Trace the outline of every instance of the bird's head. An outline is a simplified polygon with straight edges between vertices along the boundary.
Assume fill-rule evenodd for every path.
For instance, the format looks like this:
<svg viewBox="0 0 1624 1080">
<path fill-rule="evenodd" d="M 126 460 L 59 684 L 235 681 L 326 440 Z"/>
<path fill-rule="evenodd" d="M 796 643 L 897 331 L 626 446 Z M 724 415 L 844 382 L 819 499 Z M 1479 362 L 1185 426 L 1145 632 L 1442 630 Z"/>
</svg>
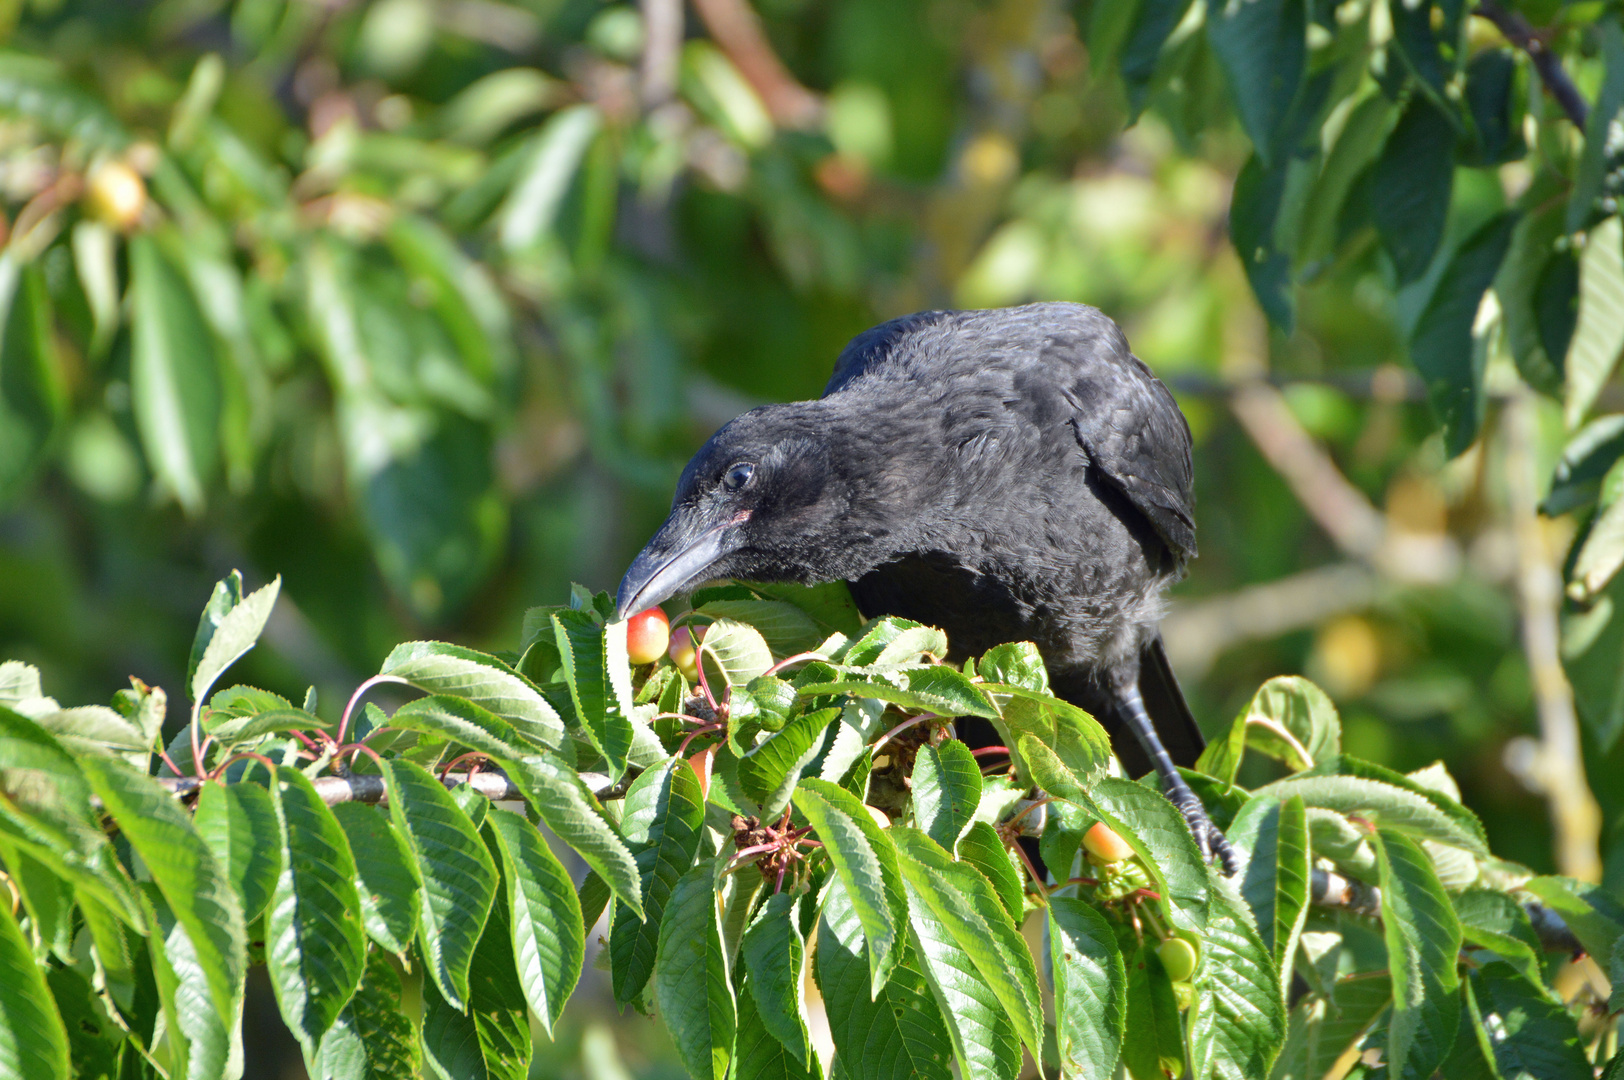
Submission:
<svg viewBox="0 0 1624 1080">
<path fill-rule="evenodd" d="M 740 416 L 718 431 L 687 465 L 679 481 L 669 517 L 630 566 L 618 590 L 618 616 L 624 619 L 710 580 L 731 577 L 757 581 L 827 579 L 843 576 L 835 568 L 821 573 L 818 554 L 834 548 L 828 543 L 850 503 L 852 483 L 830 450 L 834 437 L 821 402 L 765 406 Z"/>
</svg>

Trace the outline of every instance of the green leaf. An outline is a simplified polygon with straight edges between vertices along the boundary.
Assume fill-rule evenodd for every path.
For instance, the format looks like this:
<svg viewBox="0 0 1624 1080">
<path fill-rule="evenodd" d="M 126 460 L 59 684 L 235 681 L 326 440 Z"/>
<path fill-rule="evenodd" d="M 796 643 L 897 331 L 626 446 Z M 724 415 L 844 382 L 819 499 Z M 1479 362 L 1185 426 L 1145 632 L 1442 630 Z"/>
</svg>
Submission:
<svg viewBox="0 0 1624 1080">
<path fill-rule="evenodd" d="M 736 1008 L 719 924 L 714 859 L 690 867 L 673 888 L 661 925 L 654 981 L 657 1006 L 675 1043 L 680 1060 L 695 1080 L 726 1080 L 734 1056 L 737 1025 Z"/>
<path fill-rule="evenodd" d="M 1543 961 L 1544 948 L 1524 908 L 1508 894 L 1484 888 L 1473 888 L 1455 897 L 1455 908 L 1461 922 L 1465 941 L 1470 945 L 1496 952 L 1536 986 L 1544 986 Z"/>
<path fill-rule="evenodd" d="M 228 876 L 194 828 L 191 818 L 165 789 L 116 758 L 87 755 L 79 760 L 80 769 L 134 851 L 139 854 L 190 943 L 203 987 L 221 1029 L 232 1030 L 236 1024 L 246 966 L 246 932 L 240 902 Z"/>
<path fill-rule="evenodd" d="M 1113 757 L 1109 736 L 1090 715 L 1077 707 L 1048 695 L 1008 684 L 986 684 L 983 689 L 1000 697 L 1007 693 L 1011 699 L 1004 703 L 1002 720 L 994 722 L 1008 745 L 1015 751 L 1017 764 L 1024 776 L 1030 767 L 1020 749 L 1022 737 L 1030 734 L 1046 746 L 1080 784 L 1086 784 L 1105 774 Z"/>
<path fill-rule="evenodd" d="M 1524 380 L 1541 392 L 1560 397 L 1562 378 L 1561 370 L 1576 322 L 1578 289 L 1578 261 L 1570 249 L 1557 250 L 1558 239 L 1563 237 L 1563 202 L 1551 200 L 1528 207 L 1518 220 L 1493 289 L 1500 303 L 1505 341 Z M 1551 500 L 1560 498 L 1555 485 L 1542 510 L 1547 513 L 1560 513 L 1565 507 L 1551 508 Z"/>
<path fill-rule="evenodd" d="M 562 721 L 535 686 L 493 656 L 457 646 L 427 641 L 406 643 L 396 647 L 385 660 L 380 673 L 398 677 L 429 694 L 446 694 L 465 698 L 504 719 L 530 742 L 554 750 L 562 749 L 568 741 Z"/>
<path fill-rule="evenodd" d="M 58 64 L 44 58 L 8 52 L 0 56 L 0 112 L 37 123 L 45 130 L 65 140 L 79 142 L 96 149 L 115 150 L 124 148 L 130 137 L 113 113 L 102 100 L 71 82 Z"/>
<path fill-rule="evenodd" d="M 266 909 L 281 871 L 281 842 L 275 809 L 269 792 L 256 784 L 234 784 L 206 783 L 200 790 L 193 824 L 236 890 L 241 901 L 245 923 L 252 922 Z"/>
<path fill-rule="evenodd" d="M 715 621 L 707 628 L 699 650 L 700 660 L 706 664 L 706 676 L 713 690 L 719 697 L 723 687 L 745 686 L 772 666 L 773 656 L 763 636 L 750 625 L 724 618 Z"/>
<path fill-rule="evenodd" d="M 786 582 L 774 583 L 749 583 L 750 590 L 760 596 L 790 603 L 811 618 L 822 634 L 852 636 L 861 631 L 862 619 L 846 582 L 836 581 L 831 583 L 809 586 Z"/>
<path fill-rule="evenodd" d="M 220 379 L 212 339 L 191 291 L 149 234 L 138 234 L 129 241 L 131 334 L 131 394 L 136 425 L 153 474 L 191 517 L 203 511 L 206 490 L 219 469 Z"/>
<path fill-rule="evenodd" d="M 1299 937 L 1309 910 L 1311 856 L 1306 811 L 1300 795 L 1283 801 L 1253 800 L 1238 814 L 1227 834 L 1232 844 L 1243 854 L 1244 862 L 1235 882 L 1253 914 L 1264 945 L 1274 957 L 1277 974 L 1283 982 L 1288 981 Z"/>
<path fill-rule="evenodd" d="M 754 982 L 746 979 L 737 992 L 737 1055 L 733 1074 L 734 1080 L 822 1080 L 817 1058 L 796 1057 L 768 1028 L 767 1019 L 772 1005 L 758 1007 L 753 996 Z"/>
<path fill-rule="evenodd" d="M 843 881 L 833 880 L 825 894 L 815 959 L 816 979 L 824 1000 L 836 1053 L 834 1074 L 865 1080 L 950 1080 L 953 1044 L 917 962 L 900 941 L 890 980 L 873 992 L 870 965 L 864 958 L 874 950 L 864 939 L 864 924 Z"/>
<path fill-rule="evenodd" d="M 871 996 L 877 996 L 897 962 L 908 917 L 908 905 L 894 844 L 856 797 L 833 783 L 815 778 L 803 779 L 793 795 L 793 804 L 810 823 L 850 897 L 866 941 L 871 971 Z"/>
<path fill-rule="evenodd" d="M 403 213 L 394 216 L 385 238 L 400 264 L 414 276 L 413 288 L 428 286 L 433 308 L 456 345 L 462 363 L 480 383 L 493 384 L 513 371 L 516 361 L 510 316 L 506 302 L 486 267 L 463 251 L 454 237 L 428 218 Z"/>
<path fill-rule="evenodd" d="M 1159 58 L 1170 36 L 1186 16 L 1193 0 L 1144 0 L 1135 8 L 1132 26 L 1128 28 L 1118 58 L 1118 64 L 1127 92 L 1131 120 L 1137 120 L 1149 97 Z"/>
<path fill-rule="evenodd" d="M 791 603 L 774 600 L 737 600 L 723 599 L 706 602 L 695 609 L 697 614 L 715 619 L 725 619 L 749 625 L 760 634 L 775 657 L 783 657 L 814 649 L 825 636 L 809 614 Z"/>
<path fill-rule="evenodd" d="M 826 741 L 825 732 L 840 714 L 840 710 L 831 708 L 801 714 L 788 721 L 784 727 L 754 748 L 739 761 L 738 776 L 745 793 L 760 803 L 763 817 L 780 813 L 788 805 L 792 791 L 805 769 L 816 760 Z"/>
<path fill-rule="evenodd" d="M 1443 237 L 1453 178 L 1453 150 L 1456 134 L 1448 116 L 1426 95 L 1413 95 L 1374 165 L 1372 214 L 1383 245 L 1393 261 L 1399 285 L 1421 278 L 1428 268 Z"/>
<path fill-rule="evenodd" d="M 1584 534 L 1568 573 L 1570 597 L 1580 602 L 1590 601 L 1605 589 L 1624 562 L 1624 499 L 1615 499 L 1597 514 Z"/>
<path fill-rule="evenodd" d="M 1372 837 L 1380 868 L 1382 926 L 1388 949 L 1394 999 L 1387 1054 L 1394 1078 L 1429 1077 L 1449 1053 L 1456 1034 L 1461 1003 L 1457 957 L 1464 939 L 1461 925 L 1429 859 L 1419 845 L 1393 828 L 1380 827 Z"/>
<path fill-rule="evenodd" d="M 1388 1007 L 1392 1000 L 1391 980 L 1387 973 L 1383 971 L 1356 974 L 1336 981 L 1328 1000 L 1317 995 L 1308 996 L 1293 1009 L 1288 1041 L 1271 1074 L 1272 1080 L 1319 1080 L 1327 1075 L 1344 1055 L 1368 1034 L 1372 1024 Z"/>
<path fill-rule="evenodd" d="M 618 780 L 625 770 L 633 733 L 628 711 L 631 704 L 629 668 L 625 650 L 626 626 L 622 620 L 603 629 L 587 611 L 555 611 L 552 621 L 564 679 L 569 688 L 576 717 L 589 741 L 607 760 L 612 778 Z"/>
<path fill-rule="evenodd" d="M 402 990 L 400 978 L 383 953 L 376 950 L 369 952 L 364 972 L 356 991 L 326 1033 L 311 1068 L 317 1075 L 354 1080 L 389 1080 L 417 1076 L 421 1065 L 418 1038 L 411 1019 L 402 1010 Z"/>
<path fill-rule="evenodd" d="M 549 1038 L 580 975 L 584 957 L 585 935 L 581 905 L 567 872 L 535 828 L 521 816 L 496 806 L 488 812 L 485 828 L 494 834 L 500 854 L 512 934 L 512 950 L 518 977 L 532 1009 Z"/>
<path fill-rule="evenodd" d="M 678 879 L 693 865 L 702 839 L 706 802 L 691 764 L 683 758 L 673 758 L 641 774 L 628 790 L 622 808 L 621 829 L 634 854 L 641 876 L 644 918 L 623 905 L 618 908 L 609 941 L 613 987 L 617 1002 L 624 1004 L 636 1001 L 653 972 L 665 909 Z"/>
<path fill-rule="evenodd" d="M 393 822 L 408 848 L 422 882 L 418 915 L 421 947 L 428 971 L 444 999 L 459 1011 L 467 1008 L 470 964 L 495 896 L 497 882 L 495 865 L 473 825 L 438 780 L 421 767 L 399 758 L 384 761 L 382 768 Z"/>
<path fill-rule="evenodd" d="M 1568 201 L 1565 233 L 1579 232 L 1587 226 L 1596 212 L 1596 204 L 1610 166 L 1608 144 L 1610 130 L 1617 121 L 1619 112 L 1624 105 L 1624 33 L 1616 19 L 1606 18 L 1598 21 L 1594 26 L 1605 64 L 1605 73 L 1596 101 L 1587 118 L 1583 150 L 1573 182 L 1572 193 Z"/>
<path fill-rule="evenodd" d="M 550 231 L 583 157 L 599 131 L 601 118 L 596 106 L 582 104 L 568 107 L 555 113 L 531 140 L 531 147 L 514 184 L 499 213 L 499 239 L 504 249 L 513 252 L 536 247 Z"/>
<path fill-rule="evenodd" d="M 1443 4 L 1435 5 L 1429 0 L 1412 4 L 1404 4 L 1391 10 L 1393 41 L 1404 64 L 1419 82 L 1425 98 L 1440 107 L 1444 107 L 1447 83 L 1454 73 L 1454 65 L 1443 50 L 1447 42 L 1452 50 L 1457 43 L 1449 40 L 1458 36 L 1459 15 L 1449 18 L 1450 6 Z M 1445 17 L 1436 27 L 1433 20 L 1434 11 Z M 1443 29 L 1443 35 L 1436 34 L 1435 29 Z"/>
<path fill-rule="evenodd" d="M 944 717 L 971 716 L 995 719 L 999 716 L 981 690 L 959 671 L 943 665 L 905 670 L 896 674 L 907 686 L 899 686 L 880 675 L 870 681 L 846 680 L 798 686 L 798 693 L 802 698 L 843 694 L 889 702 L 910 710 L 933 713 Z"/>
<path fill-rule="evenodd" d="M 1366 817 L 1413 837 L 1459 847 L 1486 856 L 1487 851 L 1474 817 L 1470 823 L 1440 806 L 1446 797 L 1423 789 L 1398 773 L 1378 779 L 1360 776 L 1312 775 L 1286 778 L 1253 791 L 1253 799 L 1285 799 L 1299 794 L 1307 807 L 1333 810 L 1343 814 Z M 1363 772 L 1381 768 L 1365 762 L 1354 766 Z M 1337 759 L 1349 763 L 1356 759 Z"/>
<path fill-rule="evenodd" d="M 1271 169 L 1255 151 L 1242 168 L 1234 183 L 1229 214 L 1229 233 L 1253 291 L 1269 321 L 1289 334 L 1294 322 L 1291 255 L 1277 244 L 1277 223 L 1285 200 L 1289 168 L 1286 160 L 1277 161 Z M 1239 0 L 1244 4 L 1258 0 Z"/>
<path fill-rule="evenodd" d="M 1464 240 L 1452 254 L 1409 340 L 1411 358 L 1426 383 L 1432 408 L 1444 426 L 1446 449 L 1451 457 L 1463 452 L 1476 438 L 1485 407 L 1478 350 L 1472 348 L 1473 330 L 1481 300 L 1501 267 L 1516 221 L 1516 215 L 1507 212 L 1490 219 Z"/>
<path fill-rule="evenodd" d="M 900 855 L 899 865 L 910 888 L 911 909 L 920 902 L 968 957 L 1009 1017 L 1018 1036 L 1036 1054 L 1041 1053 L 1043 1024 L 1040 996 L 1033 960 L 1015 926 L 987 880 L 973 866 L 955 861 L 922 831 L 898 825 L 891 830 Z"/>
<path fill-rule="evenodd" d="M 327 725 L 307 711 L 290 707 L 261 712 L 248 716 L 233 716 L 217 713 L 209 714 L 212 721 L 205 719 L 205 728 L 209 735 L 225 747 L 251 741 L 267 734 L 324 729 Z"/>
<path fill-rule="evenodd" d="M 977 666 L 977 672 L 986 683 L 1012 685 L 1040 694 L 1050 694 L 1050 688 L 1046 667 L 1036 646 L 1030 642 L 1018 642 L 995 647 L 982 656 Z"/>
<path fill-rule="evenodd" d="M 1185 1042 L 1183 1026 L 1170 980 L 1156 956 L 1153 938 L 1146 942 L 1136 942 L 1128 930 L 1119 935 L 1119 947 L 1124 952 L 1127 975 L 1127 1027 L 1134 1035 L 1122 1044 L 1122 1060 L 1132 1080 L 1163 1080 L 1182 1071 L 1185 1054 Z"/>
<path fill-rule="evenodd" d="M 1127 974 L 1114 931 L 1099 912 L 1082 900 L 1056 895 L 1048 903 L 1048 933 L 1053 975 L 1057 1045 L 1062 1075 L 1083 1080 L 1109 1080 L 1114 1076 L 1126 1033 L 1127 1007 Z"/>
<path fill-rule="evenodd" d="M 915 819 L 919 827 L 950 853 L 956 851 L 957 842 L 978 806 L 982 790 L 982 780 L 979 764 L 966 745 L 957 739 L 951 739 L 937 745 L 927 744 L 921 747 L 916 757 L 912 779 Z"/>
<path fill-rule="evenodd" d="M 575 770 L 555 755 L 544 751 L 516 759 L 502 759 L 498 762 L 521 788 L 545 827 L 576 851 L 592 870 L 608 884 L 618 902 L 641 914 L 642 906 L 637 865 L 625 842 L 606 820 L 601 806 Z"/>
<path fill-rule="evenodd" d="M 164 1040 L 171 1053 L 170 1074 L 194 1080 L 214 1080 L 236 1070 L 229 1067 L 232 1057 L 240 1058 L 241 1051 L 235 1048 L 235 1017 L 224 1021 L 213 1005 L 205 967 L 200 963 L 194 939 L 176 919 L 162 893 L 154 888 L 147 888 L 147 898 L 153 906 L 158 931 L 148 941 L 154 981 L 164 1016 Z"/>
<path fill-rule="evenodd" d="M 1580 260 L 1580 288 L 1577 321 L 1563 366 L 1566 389 L 1563 416 L 1570 430 L 1578 427 L 1588 416 L 1606 382 L 1612 375 L 1624 346 L 1624 221 L 1613 215 L 1589 232 Z"/>
<path fill-rule="evenodd" d="M 1591 1080 L 1594 1074 L 1573 1015 L 1505 963 L 1493 962 L 1471 972 L 1469 977 L 1474 995 L 1483 1015 L 1483 1024 L 1498 1072 L 1506 1080 Z"/>
<path fill-rule="evenodd" d="M 459 1010 L 444 999 L 432 982 L 424 982 L 423 1049 L 430 1073 L 442 1080 L 523 1080 L 528 1075 L 532 1049 L 525 998 L 513 961 L 505 899 L 497 897 L 478 943 L 470 979 L 467 1009 Z"/>
<path fill-rule="evenodd" d="M 1161 793 L 1119 777 L 1103 777 L 1089 792 L 1084 806 L 1126 838 L 1150 870 L 1165 901 L 1169 901 L 1176 920 L 1180 915 L 1196 928 L 1204 927 L 1207 920 L 1209 870 L 1183 817 Z"/>
<path fill-rule="evenodd" d="M 0 252 L 0 314 L 5 324 L 0 336 L 0 505 L 7 505 L 18 495 L 43 462 L 67 406 L 67 392 L 54 340 L 50 299 L 44 275 L 38 266 L 20 266 L 15 251 Z M 0 95 L 5 81 L 0 74 Z"/>
<path fill-rule="evenodd" d="M 191 696 L 194 701 L 201 702 L 220 675 L 238 659 L 252 649 L 268 620 L 280 590 L 280 576 L 269 584 L 244 597 L 224 612 L 209 638 L 190 681 Z M 199 632 L 200 637 L 205 626 L 200 623 Z"/>
<path fill-rule="evenodd" d="M 1024 911 L 1022 875 L 1012 862 L 1010 853 L 993 826 L 983 821 L 976 821 L 969 825 L 958 842 L 958 858 L 967 864 L 976 868 L 991 884 L 997 897 L 1012 921 L 1019 925 Z"/>
<path fill-rule="evenodd" d="M 801 1066 L 814 1067 L 816 1063 L 806 1025 L 802 989 L 805 977 L 806 948 L 796 917 L 797 896 L 780 892 L 768 896 L 743 936 L 740 950 L 748 977 L 746 984 L 753 998 L 759 998 L 759 1023 Z M 744 996 L 740 996 L 740 1071 L 747 1056 Z"/>
<path fill-rule="evenodd" d="M 1304 205 L 1297 254 L 1307 273 L 1314 273 L 1333 257 L 1339 242 L 1344 212 L 1350 196 L 1359 180 L 1375 162 L 1399 115 L 1396 105 L 1378 89 L 1371 89 L 1349 112 L 1314 181 Z"/>
<path fill-rule="evenodd" d="M 1603 752 L 1611 749 L 1624 729 L 1624 616 L 1624 577 L 1616 576 L 1589 605 L 1579 605 L 1570 600 L 1565 603 L 1561 619 L 1561 652 L 1565 674 L 1572 686 L 1577 710 Z"/>
<path fill-rule="evenodd" d="M 1340 754 L 1340 721 L 1334 702 L 1317 686 L 1301 676 L 1283 676 L 1270 679 L 1260 688 L 1238 720 L 1247 724 L 1247 744 L 1295 769 L 1323 761 Z M 1309 762 L 1299 762 L 1298 746 L 1307 751 Z M 1277 733 L 1282 730 L 1292 738 L 1294 746 Z M 1233 783 L 1232 776 L 1223 778 Z"/>
<path fill-rule="evenodd" d="M 67 1033 L 34 955 L 7 902 L 0 904 L 0 1078 L 7 1080 L 67 1080 L 71 1075 Z"/>
<path fill-rule="evenodd" d="M 356 882 L 363 925 L 367 936 L 381 947 L 402 957 L 412 942 L 417 926 L 421 884 L 406 845 L 387 814 L 374 807 L 346 802 L 333 806 L 332 811 L 347 839 L 356 865 Z"/>
<path fill-rule="evenodd" d="M 1195 980 L 1195 1001 L 1189 1023 L 1193 1075 L 1249 1080 L 1266 1076 L 1286 1039 L 1286 1009 L 1280 966 L 1256 930 L 1249 910 L 1230 882 L 1214 871 L 1211 876 L 1211 917 L 1201 941 L 1201 962 Z"/>
<path fill-rule="evenodd" d="M 911 905 L 909 928 L 912 954 L 924 974 L 950 1036 L 961 1075 L 970 1080 L 1014 1080 L 1022 1062 L 1020 1042 L 1009 1016 L 968 952 L 941 920 L 937 919 L 917 891 L 910 887 Z"/>
<path fill-rule="evenodd" d="M 277 769 L 270 794 L 276 814 L 282 865 L 266 916 L 266 960 L 282 1017 L 310 1059 L 314 1057 L 322 1038 L 356 988 L 365 966 L 366 942 L 360 919 L 361 904 L 355 887 L 356 865 L 344 832 L 309 780 L 293 768 Z"/>
<path fill-rule="evenodd" d="M 1278 145 L 1282 127 L 1303 78 L 1306 61 L 1304 6 L 1287 0 L 1207 0 L 1207 38 L 1225 73 L 1238 117 L 1260 158 L 1267 164 L 1283 148 Z"/>
<path fill-rule="evenodd" d="M 195 681 L 196 673 L 210 642 L 218 631 L 225 616 L 243 601 L 243 581 L 240 571 L 234 569 L 224 578 L 217 582 L 200 617 L 191 648 L 187 671 L 187 687 L 191 687 Z"/>
<path fill-rule="evenodd" d="M 45 976 L 67 1036 L 72 1073 L 79 1080 L 114 1080 L 119 1074 L 118 1061 L 123 1035 L 118 1023 L 114 1021 L 87 977 L 74 968 L 54 968 L 46 971 Z M 0 1075 L 11 1076 L 0 1064 Z"/>
</svg>

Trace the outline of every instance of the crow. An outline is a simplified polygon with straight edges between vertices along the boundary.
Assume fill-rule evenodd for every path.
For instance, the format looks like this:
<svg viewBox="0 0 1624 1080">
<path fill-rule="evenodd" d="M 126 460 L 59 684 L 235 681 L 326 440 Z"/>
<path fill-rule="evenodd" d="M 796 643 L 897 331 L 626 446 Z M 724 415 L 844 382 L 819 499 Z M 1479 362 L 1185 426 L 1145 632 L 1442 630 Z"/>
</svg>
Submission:
<svg viewBox="0 0 1624 1080">
<path fill-rule="evenodd" d="M 1169 666 L 1158 629 L 1165 593 L 1197 551 L 1192 510 L 1192 445 L 1188 425 L 1168 390 L 1134 354 L 1116 323 L 1095 308 L 1076 303 L 1041 303 L 1006 309 L 920 312 L 858 334 L 843 350 L 820 400 L 757 407 L 726 424 L 693 457 L 679 479 L 670 516 L 630 566 L 618 590 L 618 616 L 624 619 L 715 578 L 810 584 L 846 580 L 864 616 L 896 615 L 943 629 L 956 655 L 976 655 L 1002 642 L 1031 640 L 1042 653 L 1056 694 L 1093 714 L 1105 726 L 1126 769 L 1137 775 L 1153 767 L 1206 854 L 1233 869 L 1234 854 L 1174 765 L 1193 765 L 1205 742 Z"/>
</svg>

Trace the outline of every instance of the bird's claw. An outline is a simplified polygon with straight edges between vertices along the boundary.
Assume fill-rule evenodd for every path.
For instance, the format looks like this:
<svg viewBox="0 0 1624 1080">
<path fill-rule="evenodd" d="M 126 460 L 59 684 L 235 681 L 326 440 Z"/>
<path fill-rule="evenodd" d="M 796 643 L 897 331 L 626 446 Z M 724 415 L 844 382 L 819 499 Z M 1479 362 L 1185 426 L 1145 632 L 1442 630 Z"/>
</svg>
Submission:
<svg viewBox="0 0 1624 1080">
<path fill-rule="evenodd" d="M 1186 789 L 1173 794 L 1172 800 L 1185 819 L 1205 859 L 1209 862 L 1217 862 L 1225 877 L 1233 877 L 1239 870 L 1239 859 L 1233 847 L 1209 817 L 1204 807 L 1194 793 Z"/>
</svg>

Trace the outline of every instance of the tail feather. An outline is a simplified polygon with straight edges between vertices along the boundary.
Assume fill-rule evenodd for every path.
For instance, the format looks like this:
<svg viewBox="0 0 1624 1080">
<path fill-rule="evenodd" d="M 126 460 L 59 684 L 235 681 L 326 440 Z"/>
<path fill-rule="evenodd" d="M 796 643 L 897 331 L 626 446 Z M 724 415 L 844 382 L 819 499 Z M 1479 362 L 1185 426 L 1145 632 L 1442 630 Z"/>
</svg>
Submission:
<svg viewBox="0 0 1624 1080">
<path fill-rule="evenodd" d="M 1160 740 L 1176 765 L 1192 768 L 1206 745 L 1206 741 L 1189 707 L 1171 667 L 1159 633 L 1142 650 L 1139 680 L 1140 693 Z"/>
</svg>

